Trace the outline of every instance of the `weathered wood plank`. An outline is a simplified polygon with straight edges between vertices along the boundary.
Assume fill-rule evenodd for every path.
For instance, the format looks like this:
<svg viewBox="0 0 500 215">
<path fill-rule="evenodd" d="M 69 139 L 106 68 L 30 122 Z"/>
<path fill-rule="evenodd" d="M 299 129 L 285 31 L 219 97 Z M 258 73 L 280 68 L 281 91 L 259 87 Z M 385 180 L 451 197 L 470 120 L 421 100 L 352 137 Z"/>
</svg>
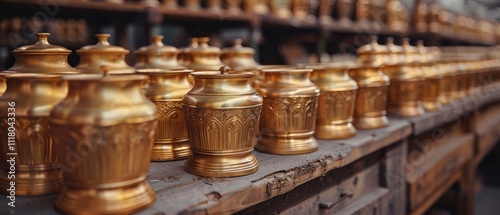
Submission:
<svg viewBox="0 0 500 215">
<path fill-rule="evenodd" d="M 364 215 L 383 215 L 388 214 L 388 198 L 389 190 L 386 188 L 377 188 L 376 190 L 363 197 L 363 198 L 352 204 L 342 210 L 337 212 L 336 214 L 343 215 L 349 215 L 353 214 Z"/>
</svg>

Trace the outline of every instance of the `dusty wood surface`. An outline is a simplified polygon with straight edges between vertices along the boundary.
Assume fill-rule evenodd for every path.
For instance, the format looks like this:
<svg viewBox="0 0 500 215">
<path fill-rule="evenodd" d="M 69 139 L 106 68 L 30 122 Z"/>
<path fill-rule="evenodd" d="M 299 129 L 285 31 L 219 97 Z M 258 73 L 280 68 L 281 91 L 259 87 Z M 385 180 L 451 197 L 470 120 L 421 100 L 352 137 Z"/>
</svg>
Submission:
<svg viewBox="0 0 500 215">
<path fill-rule="evenodd" d="M 389 146 L 386 151 L 385 158 L 382 164 L 381 169 L 381 185 L 389 189 L 390 193 L 388 199 L 389 203 L 388 208 L 388 213 L 386 214 L 393 215 L 406 214 L 406 179 L 405 168 L 407 165 L 407 159 L 408 143 L 407 138 L 399 143 Z"/>
<path fill-rule="evenodd" d="M 388 198 L 389 190 L 386 188 L 377 188 L 377 189 L 366 195 L 362 198 L 346 207 L 342 210 L 336 214 L 343 214 L 372 215 L 384 215 L 388 214 Z"/>
</svg>

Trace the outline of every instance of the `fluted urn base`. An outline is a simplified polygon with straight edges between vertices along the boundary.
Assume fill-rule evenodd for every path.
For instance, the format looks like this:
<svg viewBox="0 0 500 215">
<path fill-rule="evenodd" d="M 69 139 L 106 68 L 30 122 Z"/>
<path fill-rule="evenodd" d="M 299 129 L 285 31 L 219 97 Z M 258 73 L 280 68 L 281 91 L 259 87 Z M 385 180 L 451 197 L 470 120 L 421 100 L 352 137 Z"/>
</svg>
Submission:
<svg viewBox="0 0 500 215">
<path fill-rule="evenodd" d="M 419 102 L 418 104 L 404 105 L 389 105 L 388 110 L 389 113 L 404 117 L 412 117 L 419 116 L 425 113 L 425 112 L 421 104 Z"/>
<path fill-rule="evenodd" d="M 321 139 L 346 139 L 352 137 L 356 135 L 356 130 L 352 124 L 353 123 L 345 123 L 341 124 L 320 125 L 316 125 L 315 136 L 316 138 Z"/>
<path fill-rule="evenodd" d="M 374 129 L 383 127 L 387 127 L 389 125 L 388 118 L 384 115 L 380 116 L 373 116 L 367 117 L 369 116 L 357 118 L 356 117 L 353 121 L 353 125 L 358 129 Z"/>
<path fill-rule="evenodd" d="M 65 214 L 130 214 L 141 210 L 153 204 L 155 200 L 155 193 L 147 182 L 142 179 L 140 182 L 123 187 L 122 182 L 117 182 L 99 185 L 97 184 L 91 188 L 86 188 L 67 186 L 56 200 L 54 204 L 57 210 Z M 101 187 L 112 187 L 110 188 L 99 188 Z"/>
<path fill-rule="evenodd" d="M 253 149 L 249 149 L 251 150 L 228 152 L 229 151 L 221 152 L 204 152 L 196 150 L 192 150 L 192 154 L 185 163 L 185 170 L 190 174 L 206 177 L 234 177 L 246 175 L 256 172 L 258 169 L 258 161 L 252 153 Z"/>
<path fill-rule="evenodd" d="M 265 135 L 259 135 L 258 141 L 255 147 L 257 151 L 273 154 L 285 155 L 304 154 L 313 152 L 318 150 L 318 144 L 316 140 L 313 136 L 314 132 L 309 132 L 305 135 L 298 134 L 288 135 L 275 135 L 271 136 Z"/>
<path fill-rule="evenodd" d="M 151 160 L 154 161 L 169 161 L 176 160 L 187 159 L 191 153 L 189 144 L 188 139 L 182 139 L 184 140 L 172 141 L 167 141 L 155 140 L 155 142 L 153 148 Z"/>
<path fill-rule="evenodd" d="M 14 191 L 16 196 L 33 196 L 51 194 L 60 192 L 63 186 L 62 178 L 57 169 L 53 168 L 48 165 L 40 166 L 30 167 L 33 169 L 27 169 L 27 167 L 20 167 L 18 166 L 14 174 L 10 176 L 15 175 L 15 178 L 9 179 L 9 170 L 3 170 L 0 179 L 0 185 L 1 193 L 6 195 L 10 195 L 11 190 L 11 181 L 15 182 Z"/>
</svg>

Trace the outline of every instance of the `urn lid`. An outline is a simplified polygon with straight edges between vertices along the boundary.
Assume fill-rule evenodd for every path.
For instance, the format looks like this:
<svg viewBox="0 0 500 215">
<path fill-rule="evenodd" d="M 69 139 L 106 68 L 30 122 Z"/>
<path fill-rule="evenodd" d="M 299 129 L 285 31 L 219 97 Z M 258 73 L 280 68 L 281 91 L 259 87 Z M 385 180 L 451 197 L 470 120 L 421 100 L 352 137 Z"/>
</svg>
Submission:
<svg viewBox="0 0 500 215">
<path fill-rule="evenodd" d="M 417 47 L 410 45 L 410 40 L 408 38 L 404 38 L 403 41 L 402 45 L 403 53 L 406 54 L 417 54 L 418 52 L 418 51 Z"/>
<path fill-rule="evenodd" d="M 252 48 L 247 47 L 243 47 L 242 44 L 243 40 L 241 39 L 236 39 L 231 47 L 225 48 L 222 50 L 224 54 L 246 54 L 254 56 L 255 52 Z"/>
<path fill-rule="evenodd" d="M 208 43 L 210 39 L 207 37 L 203 37 L 193 40 L 192 38 L 190 46 L 185 49 L 185 51 L 191 54 L 221 54 L 221 49 L 217 47 L 213 46 L 210 46 Z"/>
<path fill-rule="evenodd" d="M 389 53 L 388 47 L 381 45 L 377 42 L 378 38 L 377 36 L 372 36 L 369 43 L 357 49 L 358 54 L 385 54 Z"/>
<path fill-rule="evenodd" d="M 390 53 L 396 54 L 400 54 L 403 53 L 403 49 L 402 46 L 401 46 L 394 44 L 394 39 L 393 37 L 389 37 L 388 39 L 387 37 L 387 43 L 386 45 Z"/>
<path fill-rule="evenodd" d="M 120 53 L 127 54 L 129 51 L 121 47 L 112 45 L 108 42 L 108 38 L 110 37 L 110 34 L 95 34 L 95 35 L 98 39 L 98 43 L 94 45 L 90 45 L 82 47 L 81 49 L 77 50 L 77 53 Z"/>
<path fill-rule="evenodd" d="M 71 51 L 61 46 L 53 45 L 48 42 L 48 38 L 50 35 L 50 33 L 37 33 L 36 36 L 38 37 L 38 41 L 34 44 L 20 47 L 13 50 L 13 54 L 65 54 L 67 55 L 71 53 Z"/>
<path fill-rule="evenodd" d="M 176 54 L 180 51 L 178 49 L 172 46 L 165 45 L 162 41 L 164 37 L 161 35 L 156 35 L 152 37 L 152 43 L 148 46 L 146 46 L 142 47 L 135 51 L 135 54 L 149 55 L 153 55 L 170 54 Z"/>
</svg>

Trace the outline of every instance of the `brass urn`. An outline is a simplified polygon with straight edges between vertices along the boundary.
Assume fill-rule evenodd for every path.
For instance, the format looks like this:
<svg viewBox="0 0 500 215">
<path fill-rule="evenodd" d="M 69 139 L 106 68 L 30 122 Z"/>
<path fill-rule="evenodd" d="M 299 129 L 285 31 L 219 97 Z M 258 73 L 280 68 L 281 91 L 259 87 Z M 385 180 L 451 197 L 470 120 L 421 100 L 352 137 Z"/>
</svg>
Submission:
<svg viewBox="0 0 500 215">
<path fill-rule="evenodd" d="M 125 60 L 125 56 L 129 53 L 129 51 L 121 47 L 110 45 L 107 39 L 111 36 L 108 34 L 95 34 L 99 42 L 95 45 L 84 46 L 80 49 L 76 51 L 80 57 L 80 64 L 75 68 L 84 73 L 101 73 L 100 67 L 104 66 L 109 67 L 109 74 L 127 74 L 134 73 L 135 69 L 127 64 Z"/>
<path fill-rule="evenodd" d="M 356 93 L 358 88 L 356 83 L 348 74 L 348 69 L 354 65 L 343 63 L 331 63 L 329 64 L 304 66 L 307 68 L 313 69 L 313 71 L 310 78 L 312 82 L 320 88 L 320 95 L 318 99 L 318 109 L 315 130 L 315 137 L 319 139 L 342 139 L 349 138 L 356 135 L 356 130 L 352 124 Z"/>
<path fill-rule="evenodd" d="M 76 70 L 69 65 L 67 59 L 71 51 L 63 47 L 50 44 L 48 41 L 49 33 L 37 33 L 38 41 L 33 45 L 22 46 L 12 51 L 12 53 L 15 57 L 15 65 L 4 72 L 13 73 L 32 73 L 59 74 L 76 73 Z"/>
<path fill-rule="evenodd" d="M 442 104 L 446 105 L 449 104 L 454 101 L 451 94 L 452 94 L 452 89 L 456 87 L 457 83 L 454 83 L 456 74 L 456 67 L 454 67 L 452 62 L 450 62 L 450 59 L 442 58 L 437 63 L 437 69 L 441 72 L 442 76 L 442 78 L 440 81 L 439 88 L 440 86 L 439 95 L 439 100 Z"/>
<path fill-rule="evenodd" d="M 354 0 L 337 0 L 337 11 L 339 18 L 338 23 L 342 26 L 348 26 L 352 24 L 352 21 L 351 17 L 354 11 Z"/>
<path fill-rule="evenodd" d="M 237 15 L 239 15 L 242 11 L 240 7 L 242 3 L 243 0 L 225 0 L 226 5 L 227 9 L 226 8 L 227 13 Z"/>
<path fill-rule="evenodd" d="M 371 65 L 375 67 L 377 67 L 385 64 L 390 62 L 391 60 L 389 56 L 390 52 L 387 46 L 380 45 L 378 42 L 378 37 L 376 36 L 371 36 L 368 44 L 364 45 L 357 49 L 358 56 L 358 61 L 360 64 Z"/>
<path fill-rule="evenodd" d="M 390 83 L 389 77 L 383 73 L 379 66 L 375 66 L 368 64 L 358 64 L 358 65 L 349 69 L 349 75 L 356 81 L 358 88 L 356 95 L 355 102 L 353 125 L 358 129 L 373 129 L 388 126 L 388 120 L 386 114 L 388 88 Z"/>
<path fill-rule="evenodd" d="M 424 80 L 422 83 L 422 96 L 421 94 L 422 106 L 425 111 L 430 111 L 439 110 L 442 105 L 439 99 L 439 95 L 441 87 L 440 86 L 443 77 L 441 72 L 436 65 L 436 63 L 440 56 L 439 50 L 429 50 L 423 45 L 423 41 L 419 40 L 417 44 L 417 48 L 419 55 L 419 61 L 423 76 Z"/>
<path fill-rule="evenodd" d="M 207 0 L 208 11 L 215 13 L 218 13 L 222 12 L 222 0 Z"/>
<path fill-rule="evenodd" d="M 215 71 L 219 69 L 223 64 L 220 58 L 222 53 L 221 49 L 217 47 L 211 46 L 208 45 L 209 39 L 208 37 L 203 37 L 191 41 L 191 45 L 184 49 L 184 63 L 187 68 L 196 71 Z"/>
<path fill-rule="evenodd" d="M 386 46 L 388 50 L 388 59 L 386 63 L 391 64 L 398 64 L 406 61 L 402 46 L 401 46 L 394 44 L 394 38 L 392 37 L 388 37 L 390 38 L 387 38 Z"/>
<path fill-rule="evenodd" d="M 152 154 L 151 161 L 166 161 L 184 159 L 190 155 L 188 136 L 184 114 L 182 110 L 182 98 L 192 87 L 188 80 L 188 76 L 192 70 L 170 70 L 148 69 L 136 70 L 136 73 L 149 76 L 149 81 L 143 87 L 143 92 L 148 99 L 155 103 L 159 117 Z"/>
<path fill-rule="evenodd" d="M 318 11 L 319 17 L 319 21 L 321 25 L 325 25 L 327 26 L 333 23 L 332 14 L 334 2 L 336 0 L 320 0 L 319 5 Z"/>
<path fill-rule="evenodd" d="M 184 7 L 189 10 L 200 10 L 201 8 L 200 0 L 184 0 Z"/>
<path fill-rule="evenodd" d="M 303 21 L 307 21 L 308 20 L 309 10 L 309 1 L 307 0 L 292 0 L 292 11 L 294 18 L 296 18 Z"/>
<path fill-rule="evenodd" d="M 15 196 L 28 196 L 43 195 L 60 192 L 63 186 L 61 177 L 56 162 L 54 140 L 50 133 L 51 128 L 48 123 L 50 112 L 55 105 L 65 98 L 67 91 L 67 85 L 59 76 L 43 74 L 21 73 L 6 75 L 7 85 L 7 90 L 0 99 L 0 113 L 2 134 L 0 152 L 2 173 L 0 177 L 0 187 L 3 194 L 10 195 L 13 191 Z"/>
<path fill-rule="evenodd" d="M 408 39 L 405 39 L 402 45 L 403 53 L 406 60 L 395 64 L 386 64 L 383 69 L 383 71 L 390 79 L 390 83 L 388 95 L 388 112 L 394 114 L 405 117 L 412 117 L 420 115 L 425 112 L 422 106 L 421 99 L 421 90 L 423 79 L 422 71 L 419 66 L 418 58 L 418 52 L 416 47 L 410 45 Z"/>
<path fill-rule="evenodd" d="M 270 8 L 271 10 L 271 14 L 279 18 L 281 18 L 286 19 L 291 17 L 292 15 L 291 7 L 292 1 L 293 0 L 269 0 Z"/>
<path fill-rule="evenodd" d="M 49 122 L 56 150 L 57 160 L 62 172 L 65 188 L 54 202 L 57 210 L 65 214 L 129 214 L 140 210 L 152 204 L 155 199 L 155 193 L 146 180 L 148 173 L 155 134 L 157 119 L 157 111 L 155 105 L 146 98 L 141 91 L 141 84 L 148 79 L 146 75 L 108 75 L 105 70 L 104 75 L 90 74 L 63 77 L 68 83 L 69 88 L 68 95 L 62 102 L 55 106 L 50 115 Z"/>
<path fill-rule="evenodd" d="M 255 51 L 251 48 L 242 46 L 242 39 L 236 39 L 233 46 L 222 50 L 222 54 L 221 58 L 223 63 L 227 66 L 236 71 L 242 71 L 251 70 L 255 71 L 259 65 L 254 59 Z"/>
<path fill-rule="evenodd" d="M 250 174 L 258 171 L 258 163 L 252 152 L 255 145 L 263 99 L 251 86 L 251 80 L 254 74 L 250 72 L 245 72 L 229 74 L 227 67 L 223 67 L 220 72 L 214 71 L 205 71 L 193 72 L 194 86 L 182 99 L 190 146 L 192 154 L 185 163 L 185 170 L 191 174 L 208 177 L 232 177 Z"/>
<path fill-rule="evenodd" d="M 260 151 L 267 153 L 287 155 L 292 154 L 303 154 L 317 151 L 318 145 L 314 135 L 320 89 L 310 81 L 310 77 L 311 69 L 268 69 L 262 71 L 264 79 L 261 86 L 257 89 L 264 99 L 264 103 L 262 109 L 262 115 L 259 128 L 259 135 L 257 144 L 255 148 Z"/>
<path fill-rule="evenodd" d="M 168 46 L 164 45 L 162 41 L 164 36 L 158 35 L 152 37 L 152 44 L 148 46 L 142 47 L 134 52 L 137 58 L 137 63 L 133 66 L 138 69 L 182 69 L 183 67 L 178 63 L 177 58 L 179 52 L 176 47 Z"/>
<path fill-rule="evenodd" d="M 245 12 L 249 13 L 253 13 L 261 15 L 267 15 L 269 12 L 268 1 L 270 0 L 244 0 L 244 8 Z"/>
<path fill-rule="evenodd" d="M 167 8 L 174 9 L 178 8 L 178 5 L 177 0 L 164 0 L 162 4 L 162 6 Z"/>
</svg>

